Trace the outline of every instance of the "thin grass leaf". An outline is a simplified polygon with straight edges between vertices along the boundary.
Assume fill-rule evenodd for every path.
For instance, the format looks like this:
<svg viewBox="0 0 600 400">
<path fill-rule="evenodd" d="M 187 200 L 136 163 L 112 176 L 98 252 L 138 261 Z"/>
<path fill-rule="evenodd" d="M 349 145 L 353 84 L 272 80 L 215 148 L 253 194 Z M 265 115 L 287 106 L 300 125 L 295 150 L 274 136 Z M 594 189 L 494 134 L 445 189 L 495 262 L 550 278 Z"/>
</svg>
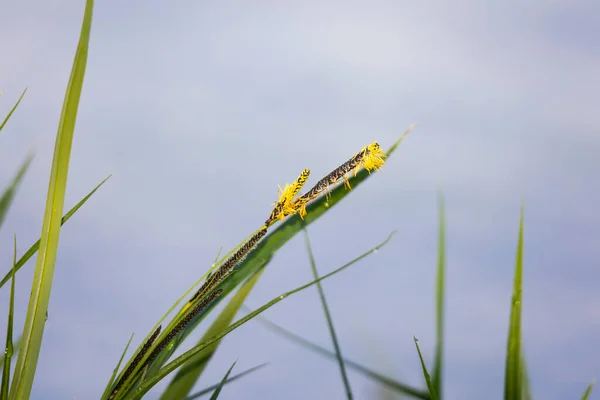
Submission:
<svg viewBox="0 0 600 400">
<path fill-rule="evenodd" d="M 438 197 L 439 207 L 439 229 L 437 275 L 436 290 L 436 348 L 434 358 L 434 363 L 432 373 L 432 382 L 436 393 L 441 397 L 442 389 L 442 370 L 444 343 L 444 303 L 445 289 L 446 249 L 445 239 L 446 233 L 445 208 L 443 195 L 440 190 Z"/>
<path fill-rule="evenodd" d="M 593 380 L 588 386 L 583 394 L 581 398 L 581 400 L 588 400 L 593 388 L 595 384 L 595 380 Z"/>
<path fill-rule="evenodd" d="M 430 399 L 429 393 L 412 387 L 409 385 L 396 381 L 378 373 L 354 361 L 344 358 L 344 362 L 346 366 L 370 378 L 384 386 L 396 392 L 416 398 L 426 400 Z M 298 345 L 302 346 L 319 354 L 327 357 L 333 360 L 337 360 L 337 354 L 306 339 L 286 329 L 262 316 L 256 316 L 254 320 L 260 323 L 266 328 Z M 248 308 L 244 306 L 243 308 L 248 311 Z"/>
<path fill-rule="evenodd" d="M 524 208 L 522 206 L 520 219 L 516 260 L 514 283 L 512 299 L 509 332 L 507 342 L 507 351 L 505 369 L 505 379 L 504 400 L 521 400 L 523 391 L 522 382 L 523 377 L 521 359 L 522 355 L 521 344 L 521 323 L 522 299 L 523 250 Z"/>
<path fill-rule="evenodd" d="M 15 282 L 14 273 L 11 282 L 11 287 L 8 318 L 5 351 L 5 356 L 3 364 L 2 381 L 0 392 L 0 399 L 4 400 L 8 399 L 8 395 L 10 378 L 11 362 L 14 349 L 12 340 L 13 332 L 14 304 Z M 15 234 L 14 239 L 13 267 L 13 271 L 16 264 L 16 257 L 17 247 L 16 236 Z"/>
<path fill-rule="evenodd" d="M 350 193 L 342 184 L 332 189 L 328 197 L 323 196 L 318 198 L 307 206 L 308 215 L 302 220 L 298 214 L 290 216 L 280 225 L 265 237 L 249 255 L 239 264 L 235 267 L 234 272 L 219 284 L 218 288 L 223 291 L 221 299 L 225 297 L 240 284 L 257 271 L 266 266 L 273 255 L 302 229 L 315 221 L 332 208 Z M 206 315 L 219 303 L 219 299 L 209 306 L 201 316 L 188 326 L 183 334 L 174 339 L 171 343 L 157 359 L 153 365 L 162 366 L 172 355 L 189 334 L 193 331 Z M 372 174 L 362 168 L 355 176 L 351 176 L 348 180 L 351 187 L 355 189 Z M 386 152 L 386 157 L 391 156 L 404 139 L 414 128 L 413 123 Z M 163 331 L 169 333 L 169 326 Z"/>
<path fill-rule="evenodd" d="M 232 365 L 227 372 L 218 386 L 215 390 L 213 394 L 211 395 L 210 400 L 216 400 L 218 397 L 220 393 L 222 388 L 227 380 L 229 376 L 237 361 L 232 364 Z"/>
<path fill-rule="evenodd" d="M 189 395 L 220 343 L 219 341 L 198 354 L 183 365 L 178 371 L 173 379 L 160 397 L 161 400 L 178 399 L 182 399 Z M 241 287 L 214 321 L 201 338 L 198 343 L 200 344 L 209 339 L 228 327 L 260 277 L 264 270 L 260 270 L 258 273 L 248 279 Z"/>
<path fill-rule="evenodd" d="M 27 90 L 27 88 L 26 88 L 16 103 L 0 125 L 0 133 L 4 127 L 16 109 L 24 96 Z"/>
<path fill-rule="evenodd" d="M 156 374 L 147 378 L 135 391 L 132 395 L 127 397 L 129 399 L 139 400 L 158 382 L 177 368 L 214 343 L 218 341 L 229 333 L 253 318 L 284 299 L 338 273 L 383 247 L 388 243 L 395 232 L 392 232 L 385 241 L 350 262 L 318 279 L 283 294 L 277 297 L 251 313 L 237 321 L 210 339 L 201 344 L 197 345 L 172 361 L 159 370 Z"/>
<path fill-rule="evenodd" d="M 343 383 L 346 391 L 346 395 L 349 400 L 353 399 L 352 391 L 344 363 L 343 358 L 333 323 L 333 322 L 321 283 L 317 282 L 316 286 L 318 291 L 321 302 L 328 326 L 338 362 Z M 314 279 L 318 279 L 319 275 L 307 231 L 305 228 L 304 233 L 305 242 L 310 264 Z"/>
<path fill-rule="evenodd" d="M 129 347 L 134 336 L 134 334 L 132 334 L 129 339 L 127 344 L 115 368 L 114 369 L 112 374 L 109 380 L 109 384 L 106 386 L 105 390 L 102 395 L 101 399 L 108 397 L 110 394 L 112 385 L 119 370 L 120 366 Z"/>
<path fill-rule="evenodd" d="M 5 190 L 0 199 L 0 227 L 2 226 L 9 208 L 12 203 L 18 187 L 30 165 L 33 158 L 31 153 L 25 160 L 10 184 Z"/>
<path fill-rule="evenodd" d="M 43 336 L 58 246 L 71 149 L 80 97 L 84 79 L 87 60 L 88 46 L 92 20 L 93 0 L 87 0 L 79 41 L 65 97 L 57 134 L 41 238 L 40 245 L 23 335 L 22 343 L 18 358 L 10 394 L 12 400 L 29 398 L 33 383 Z"/>
<path fill-rule="evenodd" d="M 423 372 L 429 392 L 432 400 L 438 400 L 437 392 L 436 391 L 432 381 L 426 367 L 419 347 L 417 338 L 415 337 L 414 336 L 414 341 L 417 349 L 421 364 Z"/>
<path fill-rule="evenodd" d="M 87 195 L 81 200 L 68 212 L 62 217 L 61 222 L 61 226 L 68 221 L 73 214 L 78 211 L 97 190 L 113 175 L 110 175 L 101 182 Z M 39 240 L 31 246 L 27 251 L 17 262 L 15 272 L 19 270 L 38 250 L 40 244 L 40 240 Z M 0 283 L 0 288 L 4 286 L 4 284 L 10 280 L 14 271 L 11 269 L 5 276 Z"/>
<path fill-rule="evenodd" d="M 226 384 L 230 383 L 242 377 L 263 367 L 269 364 L 268 363 L 264 363 L 249 369 L 226 380 L 225 383 Z M 186 398 L 186 400 L 191 400 L 196 399 L 205 395 L 211 392 L 217 388 L 220 384 L 215 384 L 211 386 L 193 394 Z"/>
</svg>

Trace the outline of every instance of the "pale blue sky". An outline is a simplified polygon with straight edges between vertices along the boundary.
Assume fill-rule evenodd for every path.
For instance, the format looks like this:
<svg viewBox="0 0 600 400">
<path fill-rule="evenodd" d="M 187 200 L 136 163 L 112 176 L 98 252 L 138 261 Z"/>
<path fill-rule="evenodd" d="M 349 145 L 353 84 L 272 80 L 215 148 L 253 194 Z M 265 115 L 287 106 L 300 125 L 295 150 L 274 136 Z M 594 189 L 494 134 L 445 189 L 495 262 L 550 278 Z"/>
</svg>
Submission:
<svg viewBox="0 0 600 400">
<path fill-rule="evenodd" d="M 600 4 L 596 1 L 458 2 L 358 1 L 178 2 L 96 1 L 88 66 L 74 141 L 66 208 L 74 204 L 110 172 L 115 175 L 63 229 L 45 338 L 32 399 L 98 398 L 131 332 L 140 340 L 178 296 L 208 268 L 220 246 L 229 249 L 262 224 L 277 193 L 277 185 L 293 180 L 303 168 L 312 168 L 314 181 L 375 139 L 386 149 L 414 121 L 418 126 L 382 170 L 309 230 L 320 272 L 326 273 L 367 250 L 396 229 L 400 232 L 384 250 L 324 283 L 344 354 L 386 374 L 419 386 L 422 380 L 412 338 L 416 334 L 428 361 L 432 358 L 434 319 L 433 308 L 438 184 L 445 190 L 448 220 L 447 344 L 444 391 L 447 399 L 501 398 L 505 346 L 520 202 L 526 200 L 524 334 L 534 393 L 538 399 L 577 399 L 591 379 L 600 377 L 600 219 L 597 207 L 600 202 L 600 114 Z M 12 259 L 12 234 L 17 232 L 20 254 L 39 236 L 54 138 L 83 15 L 83 1 L 38 1 L 6 3 L 0 12 L 0 113 L 5 115 L 26 85 L 30 91 L 0 137 L 0 185 L 5 186 L 28 151 L 36 149 L 36 157 L 0 234 L 0 262 L 6 272 Z M 236 358 L 236 372 L 266 361 L 270 366 L 223 389 L 221 399 L 343 399 L 344 391 L 336 364 L 286 342 L 252 322 L 227 337 L 199 386 L 217 382 Z M 276 256 L 247 303 L 254 307 L 311 279 L 301 236 L 296 238 Z M 277 305 L 264 315 L 292 330 L 328 347 L 331 343 L 315 289 L 310 289 Z M 23 323 L 33 266 L 31 261 L 18 276 L 17 326 Z M 356 399 L 372 399 L 378 389 L 374 383 L 350 372 Z M 0 321 L 5 321 L 8 291 L 3 290 Z M 162 384 L 147 397 L 158 398 Z"/>
</svg>

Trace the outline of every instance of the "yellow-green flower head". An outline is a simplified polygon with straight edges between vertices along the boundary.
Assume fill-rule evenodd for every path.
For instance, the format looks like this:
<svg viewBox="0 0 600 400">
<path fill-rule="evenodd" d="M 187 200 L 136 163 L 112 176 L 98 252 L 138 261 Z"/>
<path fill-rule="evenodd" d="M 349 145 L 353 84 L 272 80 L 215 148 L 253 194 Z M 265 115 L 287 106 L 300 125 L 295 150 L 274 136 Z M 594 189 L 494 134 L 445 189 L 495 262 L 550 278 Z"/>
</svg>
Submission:
<svg viewBox="0 0 600 400">
<path fill-rule="evenodd" d="M 361 162 L 362 166 L 368 171 L 380 169 L 385 163 L 384 158 L 387 157 L 376 141 L 364 148 L 364 154 L 363 158 Z"/>
</svg>

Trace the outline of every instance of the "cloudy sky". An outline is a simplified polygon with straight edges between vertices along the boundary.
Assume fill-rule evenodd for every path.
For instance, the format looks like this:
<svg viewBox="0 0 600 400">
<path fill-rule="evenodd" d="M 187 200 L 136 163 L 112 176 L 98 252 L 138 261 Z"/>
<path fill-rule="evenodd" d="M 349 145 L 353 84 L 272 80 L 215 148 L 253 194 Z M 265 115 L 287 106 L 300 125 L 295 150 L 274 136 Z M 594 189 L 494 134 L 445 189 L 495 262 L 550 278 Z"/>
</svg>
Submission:
<svg viewBox="0 0 600 400">
<path fill-rule="evenodd" d="M 73 147 L 66 206 L 67 210 L 108 174 L 115 175 L 63 229 L 48 319 L 32 399 L 98 398 L 131 332 L 139 342 L 178 296 L 209 267 L 219 248 L 229 249 L 261 225 L 277 195 L 277 185 L 293 180 L 302 169 L 310 167 L 316 180 L 374 140 L 387 149 L 413 121 L 418 125 L 382 170 L 309 229 L 318 268 L 323 274 L 354 258 L 398 230 L 392 242 L 375 255 L 324 283 L 344 355 L 380 372 L 415 385 L 423 385 L 412 337 L 417 336 L 428 361 L 432 359 L 434 339 L 434 290 L 437 224 L 437 187 L 444 189 L 448 220 L 447 343 L 444 390 L 447 399 L 500 398 L 520 203 L 525 198 L 524 339 L 536 399 L 577 399 L 591 380 L 600 377 L 600 213 L 600 161 L 600 2 L 555 0 L 489 2 L 397 1 L 161 2 L 104 0 L 96 3 L 87 71 Z M 27 95 L 0 137 L 0 185 L 6 185 L 29 150 L 37 154 L 0 234 L 0 260 L 3 276 L 12 259 L 12 235 L 16 231 L 20 255 L 39 237 L 56 130 L 81 24 L 85 2 L 70 0 L 5 3 L 0 13 L 0 114 L 5 115 L 26 86 Z M 223 389 L 221 399 L 340 399 L 345 395 L 336 363 L 304 350 L 251 322 L 228 336 L 197 388 L 216 383 L 236 358 L 238 371 L 268 361 L 270 366 Z M 247 302 L 253 308 L 312 278 L 301 235 L 278 253 Z M 267 317 L 315 342 L 332 347 L 316 290 L 312 288 L 269 309 Z M 17 276 L 17 325 L 22 327 L 34 264 L 32 260 Z M 384 396 L 376 384 L 351 371 L 350 380 L 357 400 Z M 2 289 L 0 319 L 6 321 L 8 290 Z M 157 399 L 167 380 L 147 396 Z"/>
</svg>

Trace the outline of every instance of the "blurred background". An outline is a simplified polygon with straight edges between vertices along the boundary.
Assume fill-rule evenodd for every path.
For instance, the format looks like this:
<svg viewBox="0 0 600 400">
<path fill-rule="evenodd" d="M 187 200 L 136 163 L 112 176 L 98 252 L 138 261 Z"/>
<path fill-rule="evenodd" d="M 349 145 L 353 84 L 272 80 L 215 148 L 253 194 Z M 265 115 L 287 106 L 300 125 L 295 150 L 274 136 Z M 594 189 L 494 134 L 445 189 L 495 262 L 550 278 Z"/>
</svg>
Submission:
<svg viewBox="0 0 600 400">
<path fill-rule="evenodd" d="M 434 348 L 434 300 L 437 235 L 437 188 L 443 189 L 447 207 L 447 278 L 444 394 L 447 399 L 501 398 L 509 311 L 521 199 L 525 199 L 524 346 L 536 399 L 577 399 L 591 380 L 600 377 L 600 212 L 600 113 L 600 4 L 596 1 L 417 2 L 409 1 L 154 2 L 105 0 L 96 2 L 88 64 L 73 147 L 65 211 L 110 173 L 115 174 L 63 228 L 43 346 L 32 399 L 98 399 L 132 331 L 136 346 L 167 309 L 211 265 L 220 247 L 226 252 L 262 224 L 277 196 L 277 185 L 292 181 L 304 167 L 313 170 L 310 185 L 374 140 L 387 149 L 413 121 L 417 127 L 380 171 L 308 229 L 319 270 L 323 275 L 373 247 L 394 230 L 399 231 L 388 247 L 323 283 L 344 356 L 401 381 L 424 387 L 412 335 L 416 336 L 430 366 Z M 5 187 L 29 151 L 36 150 L 35 158 L 0 234 L 1 275 L 12 265 L 12 236 L 16 231 L 19 257 L 39 237 L 57 125 L 81 25 L 84 1 L 37 1 L 4 3 L 0 18 L 0 115 L 5 116 L 26 86 L 29 91 L 0 137 L 0 187 Z M 345 395 L 337 364 L 290 343 L 252 321 L 226 337 L 197 388 L 218 382 L 235 359 L 239 359 L 233 374 L 266 361 L 271 365 L 222 389 L 222 399 L 335 399 Z M 276 255 L 246 304 L 254 309 L 275 296 L 313 279 L 301 234 Z M 315 287 L 282 302 L 263 315 L 300 335 L 333 348 Z M 22 328 L 35 263 L 32 259 L 17 276 L 17 327 Z M 352 370 L 349 376 L 356 399 L 398 398 Z M 9 290 L 5 286 L 1 294 L 0 321 L 6 321 Z M 147 396 L 157 399 L 168 378 Z M 201 330 L 182 347 L 190 348 L 200 336 Z"/>
</svg>

